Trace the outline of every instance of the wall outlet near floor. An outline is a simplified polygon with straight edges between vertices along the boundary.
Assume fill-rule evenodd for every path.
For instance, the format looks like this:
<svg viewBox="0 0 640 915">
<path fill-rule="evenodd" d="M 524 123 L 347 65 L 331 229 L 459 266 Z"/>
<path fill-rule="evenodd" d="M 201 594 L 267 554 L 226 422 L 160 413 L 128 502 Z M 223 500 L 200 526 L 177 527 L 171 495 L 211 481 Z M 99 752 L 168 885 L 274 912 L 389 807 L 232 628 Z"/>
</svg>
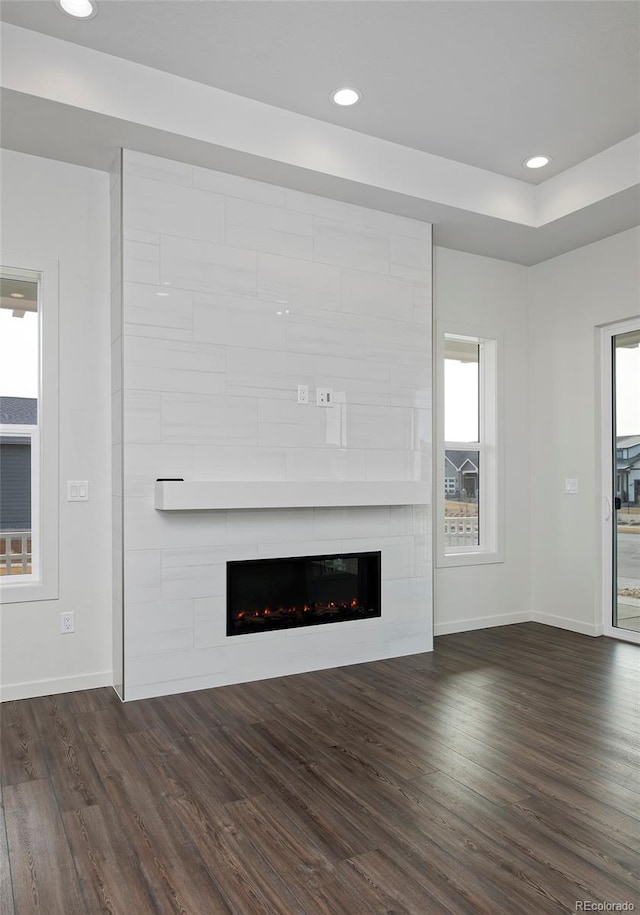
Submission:
<svg viewBox="0 0 640 915">
<path fill-rule="evenodd" d="M 74 612 L 64 612 L 60 614 L 60 631 L 62 634 L 73 633 L 75 630 L 75 623 Z"/>
<path fill-rule="evenodd" d="M 302 384 L 298 385 L 297 392 L 297 403 L 305 405 L 309 403 L 309 386 Z"/>
</svg>

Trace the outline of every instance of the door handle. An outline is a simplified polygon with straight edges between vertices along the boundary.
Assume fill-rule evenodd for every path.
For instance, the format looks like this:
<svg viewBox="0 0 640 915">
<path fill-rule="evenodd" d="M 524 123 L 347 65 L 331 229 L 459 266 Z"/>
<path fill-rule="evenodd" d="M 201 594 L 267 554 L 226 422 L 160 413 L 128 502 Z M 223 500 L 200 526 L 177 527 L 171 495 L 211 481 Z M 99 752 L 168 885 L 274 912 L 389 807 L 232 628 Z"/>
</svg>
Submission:
<svg viewBox="0 0 640 915">
<path fill-rule="evenodd" d="M 614 502 L 614 507 L 617 512 L 621 509 L 621 498 L 619 497 L 615 497 Z"/>
<path fill-rule="evenodd" d="M 612 506 L 610 498 L 606 496 L 605 501 L 606 508 L 605 515 L 605 521 L 609 521 L 611 519 L 612 511 Z"/>
</svg>

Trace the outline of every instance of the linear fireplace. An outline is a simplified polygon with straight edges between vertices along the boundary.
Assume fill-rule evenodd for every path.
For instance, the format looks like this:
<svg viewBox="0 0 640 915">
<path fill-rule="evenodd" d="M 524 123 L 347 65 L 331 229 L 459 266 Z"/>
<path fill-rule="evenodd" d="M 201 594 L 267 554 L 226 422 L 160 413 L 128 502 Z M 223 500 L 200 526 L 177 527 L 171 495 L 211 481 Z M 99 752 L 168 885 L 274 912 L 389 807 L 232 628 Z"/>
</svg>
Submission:
<svg viewBox="0 0 640 915">
<path fill-rule="evenodd" d="M 341 554 L 227 562 L 227 636 L 237 635 L 377 617 L 381 616 L 381 552 L 364 552 Z"/>
</svg>

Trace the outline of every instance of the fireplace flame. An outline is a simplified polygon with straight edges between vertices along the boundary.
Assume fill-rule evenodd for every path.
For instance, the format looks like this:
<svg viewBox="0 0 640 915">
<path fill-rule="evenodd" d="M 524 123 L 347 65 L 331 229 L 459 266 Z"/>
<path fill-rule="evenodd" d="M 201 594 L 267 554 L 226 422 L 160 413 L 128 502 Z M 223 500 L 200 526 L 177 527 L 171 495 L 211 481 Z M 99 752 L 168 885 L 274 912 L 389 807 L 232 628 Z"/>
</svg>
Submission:
<svg viewBox="0 0 640 915">
<path fill-rule="evenodd" d="M 247 622 L 271 618 L 275 620 L 295 616 L 300 617 L 305 614 L 314 614 L 321 616 L 325 614 L 349 610 L 354 611 L 365 611 L 356 598 L 340 601 L 317 602 L 311 604 L 285 606 L 279 606 L 275 609 L 269 606 L 259 609 L 248 610 L 244 609 L 237 611 L 234 615 L 234 619 L 238 622 L 243 620 Z"/>
</svg>

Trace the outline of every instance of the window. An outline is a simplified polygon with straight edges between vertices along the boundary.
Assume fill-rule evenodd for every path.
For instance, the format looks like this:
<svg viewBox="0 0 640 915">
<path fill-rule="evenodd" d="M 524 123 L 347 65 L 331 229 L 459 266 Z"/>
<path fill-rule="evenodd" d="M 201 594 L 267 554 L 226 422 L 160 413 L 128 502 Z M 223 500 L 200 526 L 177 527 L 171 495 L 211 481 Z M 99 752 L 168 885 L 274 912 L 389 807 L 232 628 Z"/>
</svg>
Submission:
<svg viewBox="0 0 640 915">
<path fill-rule="evenodd" d="M 43 309 L 45 270 L 0 267 L 0 585 L 3 603 L 54 598 L 57 593 L 57 264 L 46 264 L 47 308 Z M 43 402 L 48 409 L 43 414 Z M 45 335 L 48 346 L 43 346 Z"/>
<path fill-rule="evenodd" d="M 437 497 L 438 517 L 437 545 L 439 565 L 460 565 L 500 561 L 498 520 L 499 516 L 497 417 L 497 339 L 469 333 L 441 332 L 438 363 L 439 400 Z"/>
</svg>

